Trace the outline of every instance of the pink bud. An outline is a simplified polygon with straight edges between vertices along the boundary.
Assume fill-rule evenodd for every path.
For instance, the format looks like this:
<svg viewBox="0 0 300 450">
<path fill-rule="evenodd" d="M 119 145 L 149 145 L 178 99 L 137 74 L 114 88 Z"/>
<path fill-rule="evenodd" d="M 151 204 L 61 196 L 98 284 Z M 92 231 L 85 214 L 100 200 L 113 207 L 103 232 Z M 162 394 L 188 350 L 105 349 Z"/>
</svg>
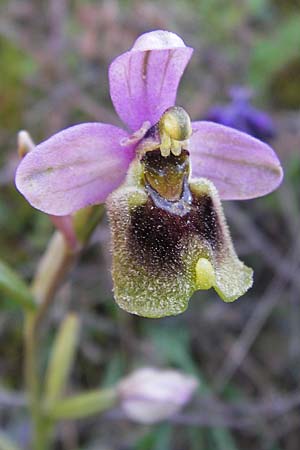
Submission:
<svg viewBox="0 0 300 450">
<path fill-rule="evenodd" d="M 121 406 L 128 418 L 141 423 L 150 424 L 161 421 L 170 417 L 179 411 L 190 399 L 197 386 L 198 382 L 194 377 L 186 375 L 174 370 L 162 370 L 151 368 L 144 368 L 136 371 L 121 381 L 118 387 Z"/>
</svg>

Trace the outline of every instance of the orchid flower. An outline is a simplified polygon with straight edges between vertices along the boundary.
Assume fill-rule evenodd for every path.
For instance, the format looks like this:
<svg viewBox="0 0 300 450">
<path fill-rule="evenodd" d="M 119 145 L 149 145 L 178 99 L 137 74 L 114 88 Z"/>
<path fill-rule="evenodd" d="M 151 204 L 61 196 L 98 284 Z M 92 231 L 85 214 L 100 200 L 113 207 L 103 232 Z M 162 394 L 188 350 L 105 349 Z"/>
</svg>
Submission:
<svg viewBox="0 0 300 450">
<path fill-rule="evenodd" d="M 16 172 L 16 187 L 34 207 L 53 215 L 69 215 L 86 206 L 106 202 L 112 233 L 114 295 L 119 306 L 129 312 L 148 317 L 159 317 L 178 314 L 186 309 L 190 297 L 196 290 L 214 288 L 224 301 L 233 301 L 245 293 L 252 285 L 252 271 L 239 260 L 234 250 L 222 210 L 220 199 L 248 199 L 266 195 L 281 183 L 282 171 L 278 158 L 269 146 L 248 135 L 225 126 L 205 121 L 192 122 L 184 109 L 175 105 L 178 84 L 193 51 L 174 33 L 158 30 L 141 35 L 130 50 L 115 59 L 109 69 L 110 95 L 116 111 L 128 130 L 101 123 L 85 123 L 65 129 L 40 144 L 23 158 Z"/>
</svg>

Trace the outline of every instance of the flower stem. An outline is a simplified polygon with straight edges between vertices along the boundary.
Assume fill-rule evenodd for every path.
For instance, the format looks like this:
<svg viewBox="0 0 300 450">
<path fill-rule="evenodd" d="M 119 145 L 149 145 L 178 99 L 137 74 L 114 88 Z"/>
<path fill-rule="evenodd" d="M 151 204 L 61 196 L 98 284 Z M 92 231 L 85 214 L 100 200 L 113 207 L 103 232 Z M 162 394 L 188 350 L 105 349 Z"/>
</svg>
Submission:
<svg viewBox="0 0 300 450">
<path fill-rule="evenodd" d="M 34 435 L 33 440 L 36 441 L 36 430 L 38 429 L 39 413 L 39 385 L 37 372 L 38 372 L 36 357 L 36 341 L 35 337 L 34 328 L 35 313 L 28 312 L 25 317 L 25 334 L 24 338 L 25 342 L 25 376 L 28 394 L 29 394 L 29 404 L 30 406 L 33 424 L 33 433 Z"/>
<path fill-rule="evenodd" d="M 39 351 L 39 344 L 38 329 L 45 315 L 52 303 L 55 294 L 61 282 L 70 269 L 77 257 L 79 251 L 70 249 L 66 241 L 60 232 L 55 232 L 38 267 L 31 289 L 38 305 L 37 311 L 27 312 L 25 318 L 25 372 L 30 408 L 32 416 L 33 428 L 32 446 L 33 450 L 48 450 L 50 443 L 53 425 L 43 411 L 44 406 L 41 398 L 42 388 L 40 381 L 40 373 L 38 357 Z"/>
<path fill-rule="evenodd" d="M 38 325 L 42 320 L 52 303 L 55 294 L 61 282 L 74 263 L 80 250 L 74 250 L 69 247 L 63 235 L 59 232 L 55 232 L 41 260 L 36 274 L 32 284 L 32 291 L 39 305 L 38 311 L 35 320 L 35 325 Z"/>
<path fill-rule="evenodd" d="M 103 216 L 103 206 L 99 205 L 79 211 L 72 219 L 74 227 L 74 239 L 69 240 L 70 235 L 64 235 L 58 231 L 55 232 L 38 266 L 37 271 L 32 283 L 31 290 L 37 303 L 37 309 L 26 313 L 25 324 L 25 363 L 26 381 L 30 402 L 30 406 L 33 424 L 33 450 L 48 450 L 51 440 L 52 430 L 56 422 L 48 417 L 42 396 L 44 389 L 40 382 L 41 376 L 38 357 L 39 353 L 39 332 L 40 326 L 45 316 L 52 304 L 56 293 L 62 281 L 66 276 L 75 262 L 83 246 L 86 245 L 92 233 Z"/>
<path fill-rule="evenodd" d="M 47 450 L 49 447 L 49 440 L 51 436 L 51 425 L 43 414 L 43 406 L 41 400 L 41 386 L 39 380 L 39 370 L 37 357 L 38 353 L 37 338 L 35 331 L 36 330 L 35 323 L 36 313 L 28 312 L 25 318 L 25 370 L 27 389 L 29 396 L 29 404 L 31 412 L 33 433 L 32 436 L 32 450 Z"/>
</svg>

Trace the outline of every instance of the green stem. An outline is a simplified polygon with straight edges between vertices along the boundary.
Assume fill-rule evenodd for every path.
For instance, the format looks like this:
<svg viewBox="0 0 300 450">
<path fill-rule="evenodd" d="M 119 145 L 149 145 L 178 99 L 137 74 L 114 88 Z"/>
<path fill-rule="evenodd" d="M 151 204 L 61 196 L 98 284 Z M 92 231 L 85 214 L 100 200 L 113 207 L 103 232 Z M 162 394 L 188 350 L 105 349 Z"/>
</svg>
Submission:
<svg viewBox="0 0 300 450">
<path fill-rule="evenodd" d="M 55 294 L 62 281 L 74 263 L 78 255 L 79 251 L 73 251 L 68 245 L 63 235 L 59 232 L 55 232 L 40 262 L 34 279 L 32 283 L 32 291 L 38 303 L 39 307 L 35 320 L 35 325 L 39 325 L 52 303 Z"/>
<path fill-rule="evenodd" d="M 36 313 L 27 313 L 25 320 L 25 372 L 27 389 L 29 396 L 29 406 L 31 411 L 33 435 L 32 439 L 33 443 L 33 450 L 44 449 L 45 447 L 42 436 L 40 432 L 41 428 L 40 424 L 41 420 L 40 401 L 40 391 L 38 371 L 37 354 L 35 330 L 35 321 Z"/>
<path fill-rule="evenodd" d="M 55 232 L 38 266 L 36 274 L 32 283 L 31 290 L 37 303 L 37 309 L 26 313 L 25 326 L 25 364 L 26 380 L 29 397 L 33 423 L 33 450 L 48 450 L 55 421 L 51 421 L 47 415 L 42 399 L 43 390 L 40 381 L 41 375 L 39 369 L 39 363 L 38 359 L 40 339 L 38 335 L 40 325 L 53 302 L 54 297 L 61 282 L 65 277 L 76 260 L 82 247 L 87 243 L 92 233 L 99 222 L 103 214 L 103 207 L 92 207 L 80 212 L 80 218 L 74 226 L 77 238 L 80 244 L 78 247 L 71 247 L 63 235 L 59 231 Z M 77 215 L 73 219 L 75 224 Z"/>
<path fill-rule="evenodd" d="M 108 388 L 106 389 L 102 389 L 94 390 L 76 395 L 57 402 L 52 408 L 50 412 L 50 416 L 56 419 L 76 419 L 90 416 L 91 415 L 98 414 L 110 409 L 117 403 L 117 392 L 116 388 Z"/>
<path fill-rule="evenodd" d="M 38 352 L 37 337 L 35 332 L 36 330 L 36 322 L 37 313 L 27 313 L 25 319 L 25 372 L 27 389 L 29 396 L 29 404 L 32 420 L 32 450 L 47 450 L 49 447 L 49 443 L 51 436 L 51 428 L 45 417 L 42 410 L 43 406 L 41 402 L 41 389 L 38 364 L 37 358 Z"/>
<path fill-rule="evenodd" d="M 77 252 L 72 252 L 61 234 L 56 232 L 50 242 L 40 263 L 31 288 L 39 308 L 35 311 L 26 312 L 25 323 L 25 371 L 27 388 L 29 396 L 29 401 L 32 418 L 33 433 L 32 442 L 32 446 L 33 450 L 46 450 L 49 448 L 53 425 L 45 415 L 41 398 L 42 390 L 40 381 L 41 376 L 40 374 L 38 357 L 39 351 L 39 342 L 38 329 L 45 315 L 52 303 L 55 294 L 62 280 L 74 262 L 77 256 Z"/>
</svg>

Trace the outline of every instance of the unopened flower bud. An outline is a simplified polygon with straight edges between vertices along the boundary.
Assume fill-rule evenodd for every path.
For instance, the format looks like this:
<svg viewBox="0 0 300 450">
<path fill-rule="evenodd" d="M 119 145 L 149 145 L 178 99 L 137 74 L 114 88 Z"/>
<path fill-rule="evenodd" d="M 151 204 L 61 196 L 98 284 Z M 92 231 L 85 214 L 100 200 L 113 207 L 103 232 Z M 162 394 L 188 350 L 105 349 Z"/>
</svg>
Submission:
<svg viewBox="0 0 300 450">
<path fill-rule="evenodd" d="M 140 423 L 151 424 L 167 419 L 179 411 L 190 399 L 197 386 L 197 381 L 194 377 L 186 375 L 174 370 L 162 370 L 151 368 L 144 368 L 136 371 L 121 381 L 118 388 L 121 406 L 127 417 Z"/>
<path fill-rule="evenodd" d="M 21 130 L 18 134 L 18 154 L 20 158 L 23 158 L 24 156 L 35 148 L 35 145 L 29 133 L 25 130 Z"/>
</svg>

